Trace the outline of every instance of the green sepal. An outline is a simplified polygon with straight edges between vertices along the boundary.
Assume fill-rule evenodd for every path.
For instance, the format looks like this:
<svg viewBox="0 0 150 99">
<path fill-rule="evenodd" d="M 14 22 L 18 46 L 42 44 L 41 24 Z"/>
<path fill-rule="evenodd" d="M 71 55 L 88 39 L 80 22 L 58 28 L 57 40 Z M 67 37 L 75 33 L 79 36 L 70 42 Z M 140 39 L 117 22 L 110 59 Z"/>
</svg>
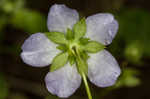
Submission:
<svg viewBox="0 0 150 99">
<path fill-rule="evenodd" d="M 74 34 L 72 30 L 68 28 L 67 31 L 66 36 L 67 40 L 70 40 L 74 38 Z"/>
<path fill-rule="evenodd" d="M 83 19 L 82 19 L 75 24 L 73 28 L 75 40 L 76 38 L 77 40 L 84 36 L 86 32 L 86 22 L 84 17 Z"/>
<path fill-rule="evenodd" d="M 76 61 L 75 56 L 71 55 L 70 55 L 68 59 L 69 62 L 72 67 L 73 63 L 74 65 Z"/>
<path fill-rule="evenodd" d="M 66 52 L 67 50 L 67 46 L 65 45 L 58 45 L 56 48 L 62 51 Z"/>
<path fill-rule="evenodd" d="M 77 68 L 80 75 L 82 75 L 84 73 L 86 76 L 88 73 L 88 66 L 87 62 L 82 59 L 78 59 L 77 57 Z"/>
<path fill-rule="evenodd" d="M 62 67 L 67 63 L 68 59 L 68 53 L 66 52 L 62 53 L 61 53 L 56 56 L 55 57 L 52 62 L 51 66 L 50 67 L 50 71 L 52 72 Z"/>
<path fill-rule="evenodd" d="M 57 44 L 66 44 L 67 42 L 67 41 L 65 37 L 64 33 L 58 32 L 47 32 L 45 33 L 48 38 L 53 42 Z"/>
<path fill-rule="evenodd" d="M 81 58 L 85 61 L 87 61 L 90 57 L 87 52 L 83 51 L 82 53 L 81 51 Z"/>
<path fill-rule="evenodd" d="M 90 42 L 88 41 L 91 39 L 87 38 L 80 38 L 80 44 L 82 45 L 84 45 Z"/>
<path fill-rule="evenodd" d="M 86 45 L 82 46 L 82 49 L 87 52 L 92 53 L 96 53 L 104 49 L 106 47 L 104 45 L 96 41 L 89 41 Z"/>
</svg>

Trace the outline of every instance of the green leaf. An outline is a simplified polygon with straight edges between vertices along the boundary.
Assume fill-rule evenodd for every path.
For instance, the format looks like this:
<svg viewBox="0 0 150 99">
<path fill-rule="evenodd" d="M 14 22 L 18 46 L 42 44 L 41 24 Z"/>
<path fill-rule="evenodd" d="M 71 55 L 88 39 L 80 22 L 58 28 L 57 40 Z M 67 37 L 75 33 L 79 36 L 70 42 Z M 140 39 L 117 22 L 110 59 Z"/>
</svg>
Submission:
<svg viewBox="0 0 150 99">
<path fill-rule="evenodd" d="M 75 39 L 79 39 L 85 35 L 86 31 L 86 25 L 85 18 L 82 19 L 75 24 L 73 28 L 74 34 Z"/>
<path fill-rule="evenodd" d="M 60 50 L 65 52 L 66 50 L 67 52 L 67 46 L 65 45 L 58 45 L 56 48 Z"/>
<path fill-rule="evenodd" d="M 99 51 L 104 49 L 106 47 L 104 45 L 96 41 L 88 41 L 90 42 L 82 47 L 83 49 L 84 50 L 90 53 L 97 53 Z"/>
<path fill-rule="evenodd" d="M 69 40 L 73 39 L 74 35 L 74 34 L 71 29 L 68 28 L 67 31 L 66 38 Z"/>
<path fill-rule="evenodd" d="M 66 38 L 65 37 L 64 33 L 58 32 L 48 32 L 46 33 L 45 33 L 49 39 L 53 42 L 57 44 L 66 44 L 67 42 Z"/>
<path fill-rule="evenodd" d="M 61 53 L 56 56 L 55 57 L 52 62 L 52 64 L 50 68 L 51 73 L 52 72 L 62 67 L 67 63 L 68 59 L 68 53 L 66 52 L 62 53 Z"/>
</svg>

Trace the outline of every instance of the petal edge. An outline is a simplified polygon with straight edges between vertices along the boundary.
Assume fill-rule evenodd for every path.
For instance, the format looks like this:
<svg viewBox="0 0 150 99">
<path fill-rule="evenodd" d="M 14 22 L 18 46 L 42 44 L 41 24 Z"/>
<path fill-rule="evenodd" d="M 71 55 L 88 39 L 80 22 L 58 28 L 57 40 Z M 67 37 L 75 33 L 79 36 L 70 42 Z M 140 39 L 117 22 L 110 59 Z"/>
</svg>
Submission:
<svg viewBox="0 0 150 99">
<path fill-rule="evenodd" d="M 45 78 L 46 86 L 49 92 L 62 98 L 66 98 L 72 95 L 77 89 L 80 86 L 81 82 L 81 78 L 77 71 L 75 66 L 70 66 L 69 63 L 68 64 L 60 69 L 57 70 L 53 72 L 49 72 L 46 76 Z"/>
<path fill-rule="evenodd" d="M 21 54 L 21 57 L 22 59 L 25 63 L 34 67 L 43 67 L 49 65 L 54 57 L 56 56 L 56 54 L 60 52 L 60 51 L 56 49 L 56 45 L 49 40 L 43 33 L 34 33 L 36 34 L 32 34 L 29 38 L 28 37 L 25 41 L 22 46 L 22 50 L 23 50 Z"/>
<path fill-rule="evenodd" d="M 89 66 L 88 69 L 88 77 L 91 82 L 100 87 L 106 87 L 114 85 L 121 72 L 121 71 L 117 62 L 115 59 L 108 51 L 104 50 L 100 52 L 95 54 L 91 55 L 91 57 L 88 61 Z"/>
<path fill-rule="evenodd" d="M 113 15 L 109 13 L 99 13 L 101 14 L 97 14 L 87 17 L 86 21 L 87 25 L 87 32 L 86 36 L 92 39 L 93 40 L 99 41 L 101 43 L 105 45 L 109 45 L 112 41 L 116 34 L 118 29 L 118 22 L 115 20 Z"/>
<path fill-rule="evenodd" d="M 57 4 L 53 5 L 50 9 L 48 16 L 48 18 L 47 25 L 50 32 L 63 32 L 65 33 L 67 29 L 68 28 L 72 29 L 73 25 L 79 20 L 79 17 L 78 12 L 74 9 L 69 8 L 66 6 L 62 4 Z"/>
</svg>

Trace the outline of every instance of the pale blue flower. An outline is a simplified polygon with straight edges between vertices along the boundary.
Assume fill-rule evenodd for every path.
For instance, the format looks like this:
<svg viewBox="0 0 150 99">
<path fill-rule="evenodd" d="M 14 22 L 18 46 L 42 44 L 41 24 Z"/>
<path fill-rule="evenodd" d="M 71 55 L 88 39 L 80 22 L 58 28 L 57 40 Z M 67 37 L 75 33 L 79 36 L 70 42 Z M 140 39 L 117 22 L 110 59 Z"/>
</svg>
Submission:
<svg viewBox="0 0 150 99">
<path fill-rule="evenodd" d="M 87 62 L 88 62 L 88 77 L 91 82 L 100 87 L 105 87 L 112 86 L 116 81 L 121 71 L 117 62 L 113 56 L 107 51 L 105 49 L 95 54 L 90 54 L 89 53 L 90 57 Z M 25 63 L 35 67 L 42 67 L 50 65 L 52 60 L 60 51 L 61 50 L 56 49 L 56 45 L 48 39 L 44 33 L 36 33 L 32 35 L 24 42 L 22 46 L 22 50 L 21 57 Z M 81 77 L 76 68 L 75 63 L 72 67 L 68 62 L 65 66 L 53 72 L 49 72 L 46 76 L 45 78 L 46 86 L 49 92 L 60 97 L 66 98 L 73 94 L 79 87 L 81 83 Z M 118 24 L 116 20 L 114 18 L 112 14 L 106 13 L 99 13 L 101 14 L 97 14 L 87 17 L 86 21 L 87 29 L 86 37 L 99 42 L 105 45 L 107 45 L 111 43 L 117 32 L 118 28 Z M 79 16 L 76 10 L 72 9 L 69 8 L 64 5 L 60 5 L 56 4 L 50 8 L 50 13 L 49 11 L 47 25 L 50 32 L 56 31 L 65 33 L 67 29 L 68 28 L 72 29 L 73 25 L 78 21 L 79 21 Z"/>
</svg>

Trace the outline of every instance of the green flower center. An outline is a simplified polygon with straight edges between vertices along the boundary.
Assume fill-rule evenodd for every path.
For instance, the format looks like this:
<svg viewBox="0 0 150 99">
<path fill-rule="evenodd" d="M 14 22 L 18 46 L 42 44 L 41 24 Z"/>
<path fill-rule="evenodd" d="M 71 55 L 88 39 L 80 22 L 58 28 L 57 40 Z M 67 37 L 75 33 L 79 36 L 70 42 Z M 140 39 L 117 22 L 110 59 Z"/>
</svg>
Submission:
<svg viewBox="0 0 150 99">
<path fill-rule="evenodd" d="M 69 62 L 71 66 L 74 64 L 76 64 L 78 71 L 81 74 L 85 73 L 83 74 L 87 75 L 88 69 L 87 63 L 88 57 L 89 59 L 88 53 L 96 53 L 104 49 L 106 47 L 100 43 L 96 41 L 93 41 L 88 38 L 84 37 L 86 33 L 86 23 L 84 18 L 83 18 L 75 24 L 72 30 L 68 28 L 66 33 L 56 32 L 50 32 L 46 33 L 46 36 L 53 42 L 57 44 L 58 44 L 57 49 L 61 50 L 61 53 L 60 53 L 53 59 L 51 67 L 51 71 L 54 71 L 62 67 Z"/>
</svg>

